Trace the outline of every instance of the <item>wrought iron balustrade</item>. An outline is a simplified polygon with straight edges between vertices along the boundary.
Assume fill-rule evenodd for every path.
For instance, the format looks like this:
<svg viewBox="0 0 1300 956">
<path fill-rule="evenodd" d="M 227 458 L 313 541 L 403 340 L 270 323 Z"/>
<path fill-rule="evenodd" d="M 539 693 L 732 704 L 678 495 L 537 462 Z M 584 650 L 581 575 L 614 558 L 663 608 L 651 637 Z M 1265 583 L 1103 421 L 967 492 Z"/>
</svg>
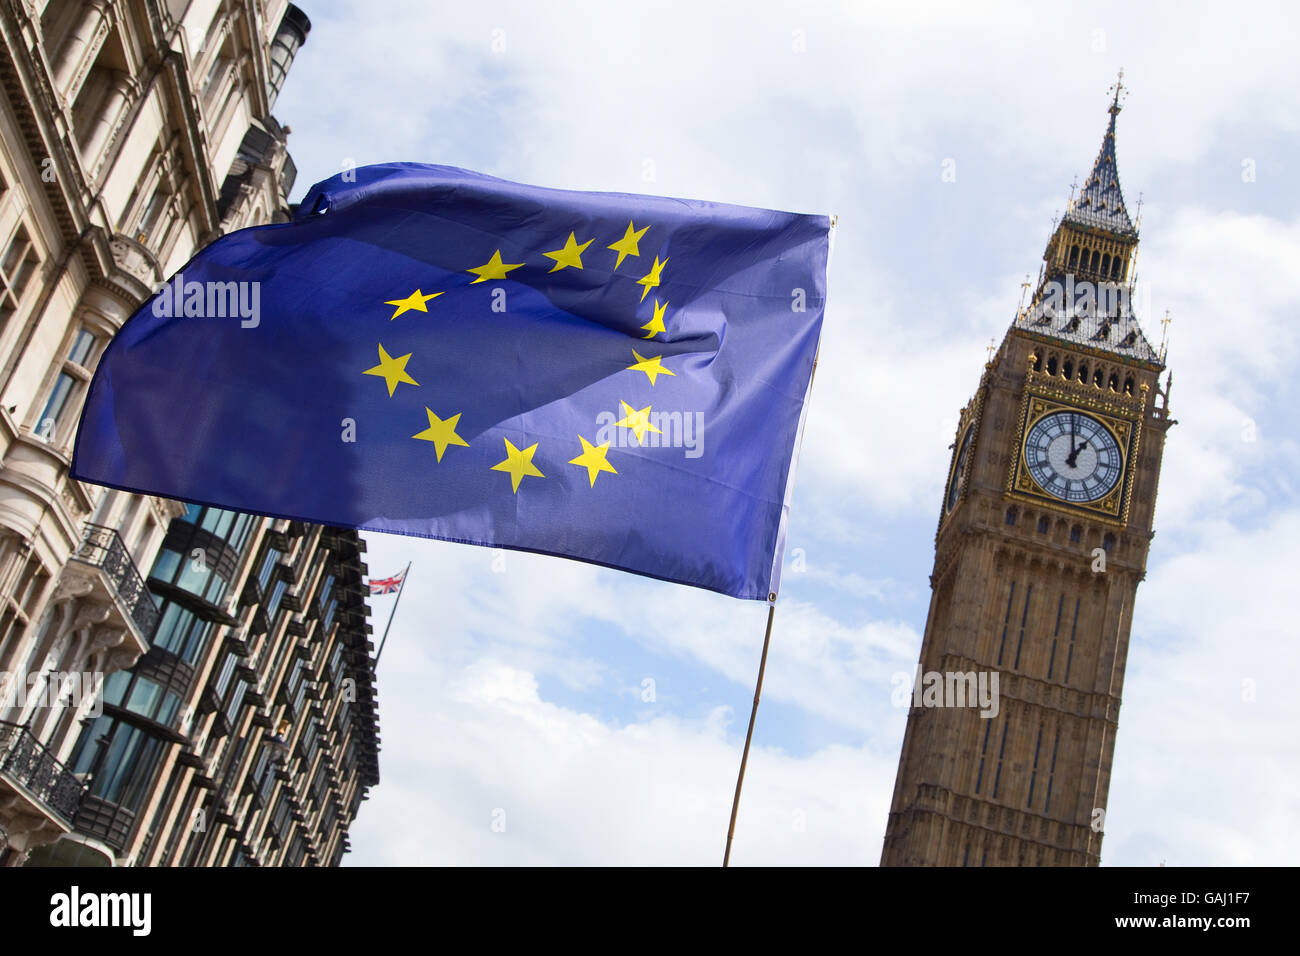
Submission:
<svg viewBox="0 0 1300 956">
<path fill-rule="evenodd" d="M 87 524 L 84 538 L 74 557 L 78 560 L 101 569 L 111 581 L 118 596 L 122 600 L 143 637 L 148 641 L 152 638 L 160 613 L 140 573 L 116 530 L 108 527 L 91 523 Z"/>
<path fill-rule="evenodd" d="M 0 772 L 18 783 L 59 816 L 70 827 L 79 807 L 85 788 L 77 778 L 24 726 L 0 720 Z"/>
</svg>

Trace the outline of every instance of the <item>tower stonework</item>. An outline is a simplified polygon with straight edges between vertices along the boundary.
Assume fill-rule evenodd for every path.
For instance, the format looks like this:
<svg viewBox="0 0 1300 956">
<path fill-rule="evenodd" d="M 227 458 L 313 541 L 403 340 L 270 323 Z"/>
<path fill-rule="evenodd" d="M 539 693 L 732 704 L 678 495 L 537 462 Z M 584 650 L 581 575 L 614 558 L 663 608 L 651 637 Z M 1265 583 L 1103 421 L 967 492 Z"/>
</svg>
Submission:
<svg viewBox="0 0 1300 956">
<path fill-rule="evenodd" d="M 1115 126 L 1120 107 L 1118 83 L 1107 130 L 1092 173 L 1049 239 L 1037 288 L 986 365 L 977 390 L 961 413 L 936 538 L 931 601 L 882 854 L 882 865 L 970 865 L 1082 866 L 1099 864 L 1124 671 L 1137 586 L 1145 575 L 1164 440 L 1169 424 L 1169 386 L 1159 384 L 1165 358 L 1145 338 L 1131 309 L 1132 269 L 1139 234 L 1124 205 L 1115 164 Z M 972 692 L 980 679 L 991 690 L 996 676 L 995 706 L 982 708 Z"/>
</svg>

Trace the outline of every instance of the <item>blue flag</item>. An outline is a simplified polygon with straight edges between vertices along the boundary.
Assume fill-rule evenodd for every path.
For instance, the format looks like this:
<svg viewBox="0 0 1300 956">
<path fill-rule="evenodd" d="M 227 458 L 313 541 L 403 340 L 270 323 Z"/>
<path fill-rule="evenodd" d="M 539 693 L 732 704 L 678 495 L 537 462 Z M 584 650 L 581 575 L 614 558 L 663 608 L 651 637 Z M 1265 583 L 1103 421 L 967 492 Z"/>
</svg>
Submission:
<svg viewBox="0 0 1300 956">
<path fill-rule="evenodd" d="M 750 599 L 767 599 L 777 591 L 796 452 L 822 324 L 829 231 L 828 218 L 677 199 L 537 188 L 448 167 L 390 163 L 353 170 L 312 187 L 292 222 L 240 230 L 206 246 L 127 321 L 108 347 L 89 386 L 71 470 L 82 481 L 272 516 L 564 556 Z"/>
</svg>

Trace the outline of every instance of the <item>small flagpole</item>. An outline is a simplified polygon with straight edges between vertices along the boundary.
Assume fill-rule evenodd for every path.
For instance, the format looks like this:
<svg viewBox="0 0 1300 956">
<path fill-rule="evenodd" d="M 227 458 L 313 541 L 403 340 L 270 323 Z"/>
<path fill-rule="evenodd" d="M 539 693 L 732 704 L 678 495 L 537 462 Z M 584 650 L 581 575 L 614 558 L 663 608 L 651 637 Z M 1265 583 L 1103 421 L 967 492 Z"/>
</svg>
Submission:
<svg viewBox="0 0 1300 956">
<path fill-rule="evenodd" d="M 728 867 L 743 781 L 760 699 L 774 616 L 775 604 L 770 603 L 763 645 L 751 713 L 734 795 L 724 857 L 723 866 Z"/>
<path fill-rule="evenodd" d="M 375 662 L 376 668 L 385 645 L 395 612 L 404 588 L 406 578 L 409 572 L 411 565 L 409 561 L 407 567 L 403 573 L 401 583 L 392 609 L 382 637 L 380 645 L 376 653 Z"/>
</svg>

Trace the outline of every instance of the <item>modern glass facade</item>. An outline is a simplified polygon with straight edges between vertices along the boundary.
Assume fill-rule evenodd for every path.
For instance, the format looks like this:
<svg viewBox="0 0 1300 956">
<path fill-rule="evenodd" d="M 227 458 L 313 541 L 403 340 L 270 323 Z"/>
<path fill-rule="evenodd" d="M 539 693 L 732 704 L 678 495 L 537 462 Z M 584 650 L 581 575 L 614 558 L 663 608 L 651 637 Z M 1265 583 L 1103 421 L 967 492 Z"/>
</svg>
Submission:
<svg viewBox="0 0 1300 956">
<path fill-rule="evenodd" d="M 172 521 L 147 581 L 161 614 L 150 649 L 130 671 L 117 672 L 105 683 L 102 715 L 85 723 L 70 758 L 71 770 L 87 783 L 75 829 L 137 865 L 335 865 L 347 847 L 346 831 L 369 787 L 378 782 L 376 716 L 361 557 L 365 545 L 354 532 L 259 518 L 193 504 Z M 73 849 L 58 843 L 33 853 L 27 865 L 58 865 Z"/>
</svg>

